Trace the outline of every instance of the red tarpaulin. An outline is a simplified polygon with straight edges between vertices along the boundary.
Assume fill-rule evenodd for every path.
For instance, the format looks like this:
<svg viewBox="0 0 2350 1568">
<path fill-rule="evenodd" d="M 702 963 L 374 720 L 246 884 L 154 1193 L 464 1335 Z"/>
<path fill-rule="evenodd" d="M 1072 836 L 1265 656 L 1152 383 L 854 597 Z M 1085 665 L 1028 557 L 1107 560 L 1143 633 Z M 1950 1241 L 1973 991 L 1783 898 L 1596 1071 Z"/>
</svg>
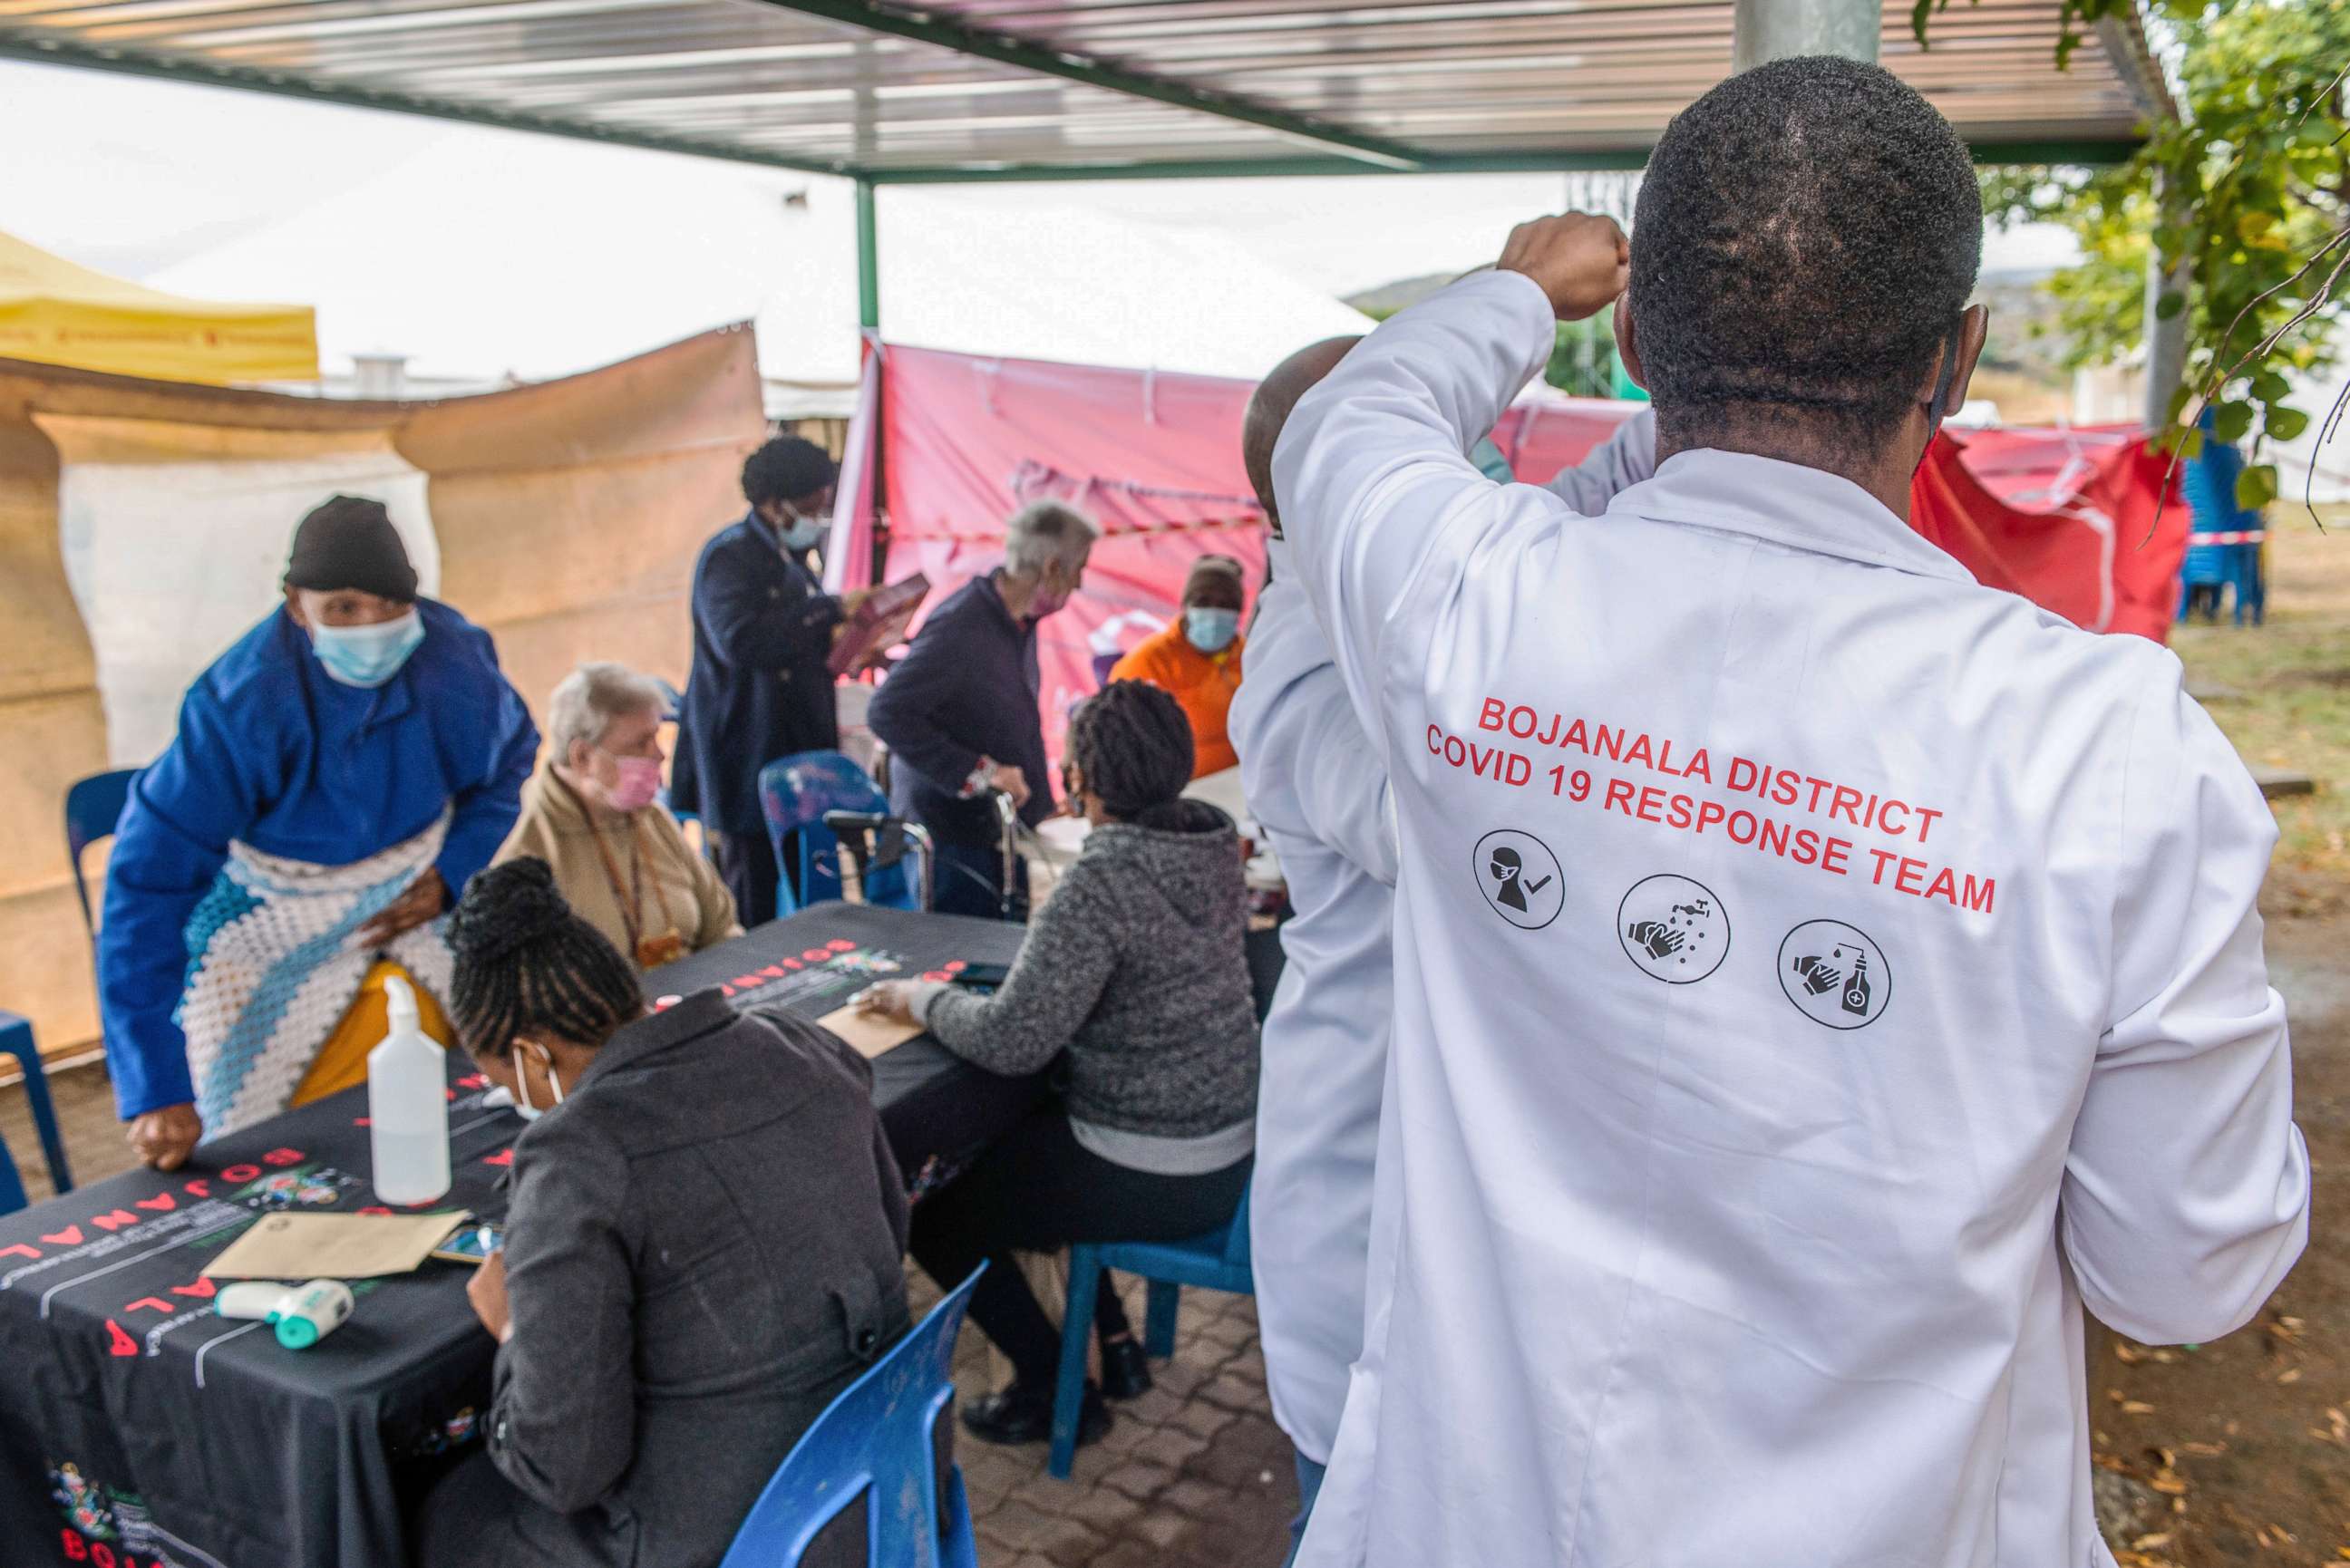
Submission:
<svg viewBox="0 0 2350 1568">
<path fill-rule="evenodd" d="M 892 579 L 920 568 L 933 584 L 930 605 L 1001 560 L 1003 521 L 1024 503 L 1048 497 L 1073 502 L 1103 525 L 1082 594 L 1039 628 L 1046 732 L 1055 753 L 1068 709 L 1095 689 L 1094 655 L 1129 647 L 1172 617 L 1187 569 L 1203 553 L 1234 555 L 1261 581 L 1263 524 L 1241 466 L 1240 429 L 1251 381 L 970 356 L 892 347 L 883 350 L 878 392 L 852 431 L 834 548 L 837 587 L 868 582 L 869 508 L 853 480 L 878 425 Z M 2184 506 L 2166 508 L 2160 536 L 2144 546 L 2163 465 L 2122 431 L 1958 432 L 1930 452 L 1913 493 L 1914 525 L 1991 586 L 2018 592 L 2087 628 L 2163 638 L 2168 624 L 2187 524 Z M 1522 480 L 1539 483 L 1579 460 L 1638 405 L 1551 397 L 1515 405 L 1492 434 Z"/>
</svg>

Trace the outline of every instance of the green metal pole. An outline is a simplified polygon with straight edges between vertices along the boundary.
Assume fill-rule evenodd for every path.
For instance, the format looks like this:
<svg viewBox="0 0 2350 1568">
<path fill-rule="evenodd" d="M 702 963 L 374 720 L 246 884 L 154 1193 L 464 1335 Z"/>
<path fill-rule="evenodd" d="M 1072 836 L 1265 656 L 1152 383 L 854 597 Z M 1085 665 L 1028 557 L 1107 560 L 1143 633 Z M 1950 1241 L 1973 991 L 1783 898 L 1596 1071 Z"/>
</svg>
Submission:
<svg viewBox="0 0 2350 1568">
<path fill-rule="evenodd" d="M 878 238 L 876 216 L 876 187 L 870 181 L 859 179 L 856 183 L 857 237 L 858 262 L 860 327 L 867 331 L 878 331 L 880 325 L 878 265 Z"/>
</svg>

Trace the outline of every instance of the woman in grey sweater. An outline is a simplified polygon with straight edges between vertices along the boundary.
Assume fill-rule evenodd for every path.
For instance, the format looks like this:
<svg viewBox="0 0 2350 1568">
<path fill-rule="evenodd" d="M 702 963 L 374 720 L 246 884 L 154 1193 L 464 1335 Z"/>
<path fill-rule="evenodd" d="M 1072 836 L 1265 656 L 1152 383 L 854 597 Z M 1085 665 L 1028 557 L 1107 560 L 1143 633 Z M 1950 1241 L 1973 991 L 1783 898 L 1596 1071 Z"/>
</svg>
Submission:
<svg viewBox="0 0 2350 1568">
<path fill-rule="evenodd" d="M 1089 1241 L 1173 1241 L 1227 1223 L 1245 1189 L 1252 1167 L 1259 1033 L 1245 959 L 1241 846 L 1232 822 L 1212 807 L 1180 798 L 1194 760 L 1190 723 L 1171 695 L 1144 682 L 1114 681 L 1071 718 L 1064 796 L 1094 825 L 1081 855 L 1033 921 L 1016 963 L 993 997 L 942 984 L 884 983 L 867 994 L 868 1009 L 925 1025 L 949 1050 L 992 1073 L 1025 1075 L 1062 1057 L 1058 1103 L 1035 1114 L 956 1181 L 916 1208 L 910 1251 L 936 1282 L 961 1282 L 983 1257 L 993 1264 L 972 1300 L 971 1315 L 1015 1367 L 1013 1385 L 963 1410 L 964 1425 L 983 1440 L 1027 1443 L 1047 1437 L 1059 1338 L 1009 1255 Z M 1113 1293 L 1102 1291 L 1097 1323 L 1113 1393 L 1139 1392 L 1149 1381 Z M 1079 1440 L 1092 1441 L 1108 1424 L 1097 1391 L 1089 1389 Z"/>
</svg>

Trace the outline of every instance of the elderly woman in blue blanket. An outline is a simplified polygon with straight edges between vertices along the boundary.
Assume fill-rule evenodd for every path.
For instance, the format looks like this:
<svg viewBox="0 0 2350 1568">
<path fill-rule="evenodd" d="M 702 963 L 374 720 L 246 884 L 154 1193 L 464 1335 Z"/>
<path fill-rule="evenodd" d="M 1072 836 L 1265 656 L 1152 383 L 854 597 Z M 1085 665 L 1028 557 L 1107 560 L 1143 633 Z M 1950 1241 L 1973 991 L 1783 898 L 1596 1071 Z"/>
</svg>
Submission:
<svg viewBox="0 0 2350 1568">
<path fill-rule="evenodd" d="M 119 826 L 109 868 L 99 967 L 106 1054 L 131 1147 L 151 1166 L 175 1169 L 199 1142 L 364 1080 L 366 1054 L 385 1029 L 384 979 L 404 974 L 427 999 L 427 1029 L 448 1038 L 432 998 L 446 994 L 451 965 L 439 919 L 512 828 L 539 739 L 523 702 L 501 673 L 490 638 L 444 605 L 417 597 L 418 576 L 383 504 L 339 495 L 307 514 L 296 533 L 281 607 L 229 649 L 190 688 L 172 746 L 140 774 Z"/>
</svg>

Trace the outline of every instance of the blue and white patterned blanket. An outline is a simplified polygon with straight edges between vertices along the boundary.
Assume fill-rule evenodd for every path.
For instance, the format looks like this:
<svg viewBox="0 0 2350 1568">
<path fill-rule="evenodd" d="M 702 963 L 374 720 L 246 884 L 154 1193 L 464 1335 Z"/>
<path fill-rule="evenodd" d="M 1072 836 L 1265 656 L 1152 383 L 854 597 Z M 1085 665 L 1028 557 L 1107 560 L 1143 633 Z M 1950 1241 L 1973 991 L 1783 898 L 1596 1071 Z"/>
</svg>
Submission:
<svg viewBox="0 0 2350 1568">
<path fill-rule="evenodd" d="M 332 867 L 269 856 L 239 842 L 186 929 L 191 962 L 179 1013 L 207 1139 L 239 1129 L 282 1112 L 354 1000 L 376 959 L 389 956 L 438 996 L 446 997 L 452 966 L 441 919 L 409 931 L 380 949 L 361 944 L 357 932 L 437 861 L 449 826 L 446 815 L 422 833 L 359 862 Z"/>
</svg>

